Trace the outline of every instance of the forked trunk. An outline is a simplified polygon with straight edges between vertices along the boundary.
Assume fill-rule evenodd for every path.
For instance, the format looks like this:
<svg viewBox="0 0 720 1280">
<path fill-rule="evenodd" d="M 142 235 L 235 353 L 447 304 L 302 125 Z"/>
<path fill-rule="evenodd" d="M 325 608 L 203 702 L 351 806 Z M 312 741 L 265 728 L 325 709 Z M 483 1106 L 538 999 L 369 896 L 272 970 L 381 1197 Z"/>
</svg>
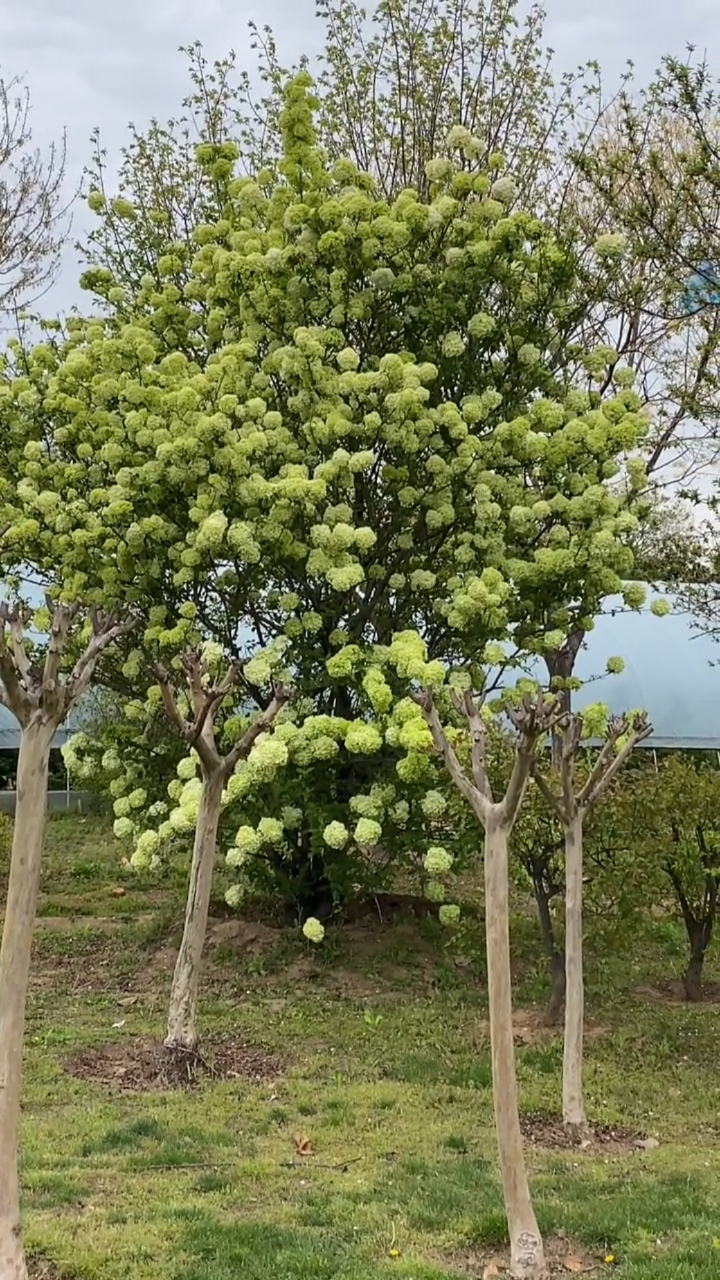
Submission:
<svg viewBox="0 0 720 1280">
<path fill-rule="evenodd" d="M 500 1167 L 511 1248 L 511 1275 L 520 1280 L 539 1280 L 546 1275 L 543 1245 L 530 1197 L 519 1118 L 513 1031 L 509 924 L 508 831 L 490 820 L 487 825 L 485 839 L 486 936 L 493 1089 Z"/>
<path fill-rule="evenodd" d="M 197 1046 L 196 1010 L 202 954 L 205 944 L 223 789 L 223 772 L 219 770 L 203 778 L 190 875 L 183 936 L 175 967 L 171 991 L 165 1048 L 192 1052 Z"/>
<path fill-rule="evenodd" d="M 587 1128 L 582 1082 L 584 1023 L 583 928 L 583 813 L 575 813 L 565 829 L 566 922 L 565 929 L 565 950 L 566 984 L 563 1071 L 563 1123 L 580 1137 Z"/>
<path fill-rule="evenodd" d="M 33 931 L 40 880 L 46 812 L 49 753 L 55 726 L 35 723 L 22 731 L 18 760 L 16 808 L 9 879 L 0 953 L 0 1280 L 28 1280 L 21 1238 L 18 1157 L 21 1075 L 25 1014 Z"/>
</svg>

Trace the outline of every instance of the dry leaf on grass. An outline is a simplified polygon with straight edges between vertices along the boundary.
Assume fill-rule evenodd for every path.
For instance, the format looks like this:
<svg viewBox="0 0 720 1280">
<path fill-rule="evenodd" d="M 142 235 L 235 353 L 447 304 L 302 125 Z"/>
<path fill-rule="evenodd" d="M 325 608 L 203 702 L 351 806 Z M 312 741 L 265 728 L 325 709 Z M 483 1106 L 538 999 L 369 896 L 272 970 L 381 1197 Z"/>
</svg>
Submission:
<svg viewBox="0 0 720 1280">
<path fill-rule="evenodd" d="M 569 1255 L 564 1259 L 563 1264 L 565 1270 L 572 1273 L 580 1274 L 585 1271 L 585 1262 L 580 1258 L 573 1255 Z"/>
<path fill-rule="evenodd" d="M 308 1157 L 314 1155 L 314 1149 L 312 1141 L 306 1135 L 295 1135 L 293 1140 L 297 1154 L 302 1157 Z"/>
<path fill-rule="evenodd" d="M 483 1280 L 494 1280 L 494 1278 L 499 1276 L 499 1269 L 497 1263 L 492 1260 L 488 1262 L 483 1271 Z"/>
</svg>

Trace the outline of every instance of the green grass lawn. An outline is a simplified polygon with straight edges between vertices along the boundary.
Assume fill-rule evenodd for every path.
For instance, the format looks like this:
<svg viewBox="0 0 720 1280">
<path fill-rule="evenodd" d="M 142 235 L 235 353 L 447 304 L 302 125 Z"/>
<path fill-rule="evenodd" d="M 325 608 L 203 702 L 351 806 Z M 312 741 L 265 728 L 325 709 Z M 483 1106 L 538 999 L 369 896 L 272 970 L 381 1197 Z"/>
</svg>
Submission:
<svg viewBox="0 0 720 1280">
<path fill-rule="evenodd" d="M 181 904 L 178 886 L 136 881 L 119 867 L 117 848 L 99 819 L 51 820 L 29 1009 L 21 1149 L 27 1247 L 55 1263 L 62 1278 L 159 1280 L 445 1280 L 454 1276 L 482 1276 L 486 1261 L 506 1238 L 496 1168 L 481 940 L 465 939 L 461 949 L 431 921 L 372 918 L 330 933 L 320 952 L 278 930 L 214 921 L 203 990 L 202 1025 L 207 1036 L 229 1031 L 282 1060 L 282 1069 L 264 1082 L 206 1080 L 190 1090 L 126 1094 L 69 1075 L 64 1063 L 80 1049 L 161 1034 Z M 614 1156 L 532 1149 L 528 1156 L 541 1227 L 575 1255 L 616 1258 L 597 1270 L 632 1280 L 715 1280 L 720 1273 L 720 1010 L 710 1004 L 693 1009 L 652 995 L 652 985 L 680 972 L 684 941 L 674 923 L 649 925 L 628 956 L 612 941 L 591 935 L 588 959 L 587 1095 L 592 1118 L 658 1137 L 658 1149 Z M 533 921 L 519 917 L 516 931 L 519 1080 L 525 1112 L 558 1110 L 562 1048 L 560 1040 L 532 1023 L 545 989 L 543 966 Z M 303 1138 L 312 1154 L 297 1154 Z"/>
</svg>

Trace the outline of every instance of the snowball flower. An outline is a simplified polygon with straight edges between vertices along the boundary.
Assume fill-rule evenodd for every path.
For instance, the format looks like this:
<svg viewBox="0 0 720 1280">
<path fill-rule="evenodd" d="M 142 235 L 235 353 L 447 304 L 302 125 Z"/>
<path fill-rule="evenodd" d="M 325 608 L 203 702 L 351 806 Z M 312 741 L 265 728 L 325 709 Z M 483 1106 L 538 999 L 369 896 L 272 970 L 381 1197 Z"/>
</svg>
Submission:
<svg viewBox="0 0 720 1280">
<path fill-rule="evenodd" d="M 434 880 L 430 880 L 425 887 L 425 895 L 430 902 L 438 904 L 444 902 L 446 892 L 444 887 L 441 882 Z"/>
<path fill-rule="evenodd" d="M 453 904 L 440 905 L 438 916 L 441 924 L 447 927 L 457 924 L 460 918 L 460 906 Z"/>
<path fill-rule="evenodd" d="M 146 803 L 147 797 L 146 791 L 140 787 L 131 792 L 128 798 L 129 804 L 132 809 L 141 808 Z"/>
<path fill-rule="evenodd" d="M 232 884 L 226 891 L 224 896 L 226 904 L 233 909 L 237 909 L 241 903 L 244 895 L 242 887 L 238 884 Z"/>
<path fill-rule="evenodd" d="M 330 848 L 339 849 L 344 847 L 349 837 L 349 833 L 346 827 L 340 821 L 333 821 L 324 828 L 323 835 L 323 840 Z"/>
<path fill-rule="evenodd" d="M 381 734 L 375 726 L 361 721 L 357 721 L 350 724 L 345 737 L 345 746 L 348 751 L 355 754 L 371 754 L 379 750 L 382 746 L 383 740 Z"/>
<path fill-rule="evenodd" d="M 305 921 L 302 930 L 304 937 L 317 945 L 323 941 L 325 934 L 324 926 L 314 917 L 310 917 Z"/>
<path fill-rule="evenodd" d="M 354 838 L 359 848 L 373 848 L 377 846 L 382 836 L 382 826 L 376 821 L 369 818 L 361 817 L 356 825 L 354 833 Z"/>
<path fill-rule="evenodd" d="M 623 672 L 625 665 L 624 660 L 620 657 L 611 657 L 607 659 L 606 668 L 607 674 L 620 674 Z"/>
<path fill-rule="evenodd" d="M 430 875 L 435 876 L 441 875 L 447 873 L 451 868 L 453 864 L 453 858 L 443 846 L 434 846 L 429 848 L 425 856 L 423 864 L 425 869 Z"/>
<path fill-rule="evenodd" d="M 253 782 L 261 782 L 272 781 L 278 769 L 284 766 L 288 760 L 288 749 L 285 743 L 273 738 L 269 738 L 263 742 L 257 741 L 247 759 L 248 771 Z"/>
<path fill-rule="evenodd" d="M 509 176 L 504 176 L 493 182 L 490 191 L 492 198 L 499 201 L 504 204 L 509 205 L 517 198 L 518 190 L 516 183 Z"/>
<path fill-rule="evenodd" d="M 261 838 L 258 832 L 252 827 L 248 825 L 242 825 L 237 831 L 235 839 L 235 845 L 238 850 L 247 855 L 255 854 L 259 852 L 262 844 Z"/>
<path fill-rule="evenodd" d="M 669 600 L 662 598 L 653 601 L 650 606 L 652 614 L 658 617 L 667 616 L 671 611 Z"/>
<path fill-rule="evenodd" d="M 258 824 L 258 834 L 263 843 L 274 845 L 282 843 L 284 839 L 284 828 L 282 822 L 277 819 L 270 817 L 263 817 Z"/>
<path fill-rule="evenodd" d="M 228 525 L 228 519 L 222 511 L 215 511 L 204 520 L 200 526 L 196 535 L 195 546 L 197 550 L 213 552 L 220 550 Z"/>
<path fill-rule="evenodd" d="M 302 809 L 291 806 L 287 806 L 282 809 L 281 814 L 283 825 L 286 829 L 291 830 L 299 828 L 302 822 L 303 814 Z"/>
<path fill-rule="evenodd" d="M 127 817 L 130 813 L 131 807 L 129 798 L 125 796 L 121 796 L 114 801 L 113 808 L 114 813 L 117 818 Z"/>
<path fill-rule="evenodd" d="M 446 138 L 446 144 L 449 149 L 461 149 L 465 148 L 472 143 L 473 137 L 469 129 L 465 126 L 461 124 L 455 124 L 449 131 Z"/>
<path fill-rule="evenodd" d="M 443 795 L 438 790 L 429 790 L 423 798 L 421 802 L 421 807 L 425 816 L 432 819 L 441 816 L 447 807 L 447 801 Z"/>
<path fill-rule="evenodd" d="M 183 781 L 189 781 L 195 778 L 197 773 L 197 758 L 193 756 L 188 756 L 179 762 L 176 771 L 177 777 Z"/>
<path fill-rule="evenodd" d="M 461 356 L 465 349 L 466 341 L 462 334 L 456 331 L 451 331 L 444 336 L 441 346 L 443 355 L 449 358 L 453 358 Z"/>
<path fill-rule="evenodd" d="M 626 245 L 626 237 L 621 233 L 604 233 L 597 238 L 593 247 L 596 254 L 600 257 L 616 257 L 622 254 Z"/>
<path fill-rule="evenodd" d="M 113 825 L 114 834 L 119 839 L 125 839 L 132 836 L 134 828 L 131 820 L 126 817 L 121 817 L 116 819 Z"/>
<path fill-rule="evenodd" d="M 243 851 L 235 847 L 231 847 L 226 854 L 226 864 L 231 867 L 238 869 L 244 866 L 247 861 L 247 854 Z"/>
<path fill-rule="evenodd" d="M 425 174 L 429 181 L 434 182 L 442 181 L 452 175 L 454 171 L 454 167 L 452 163 L 448 158 L 436 157 L 426 162 L 425 167 Z"/>
</svg>

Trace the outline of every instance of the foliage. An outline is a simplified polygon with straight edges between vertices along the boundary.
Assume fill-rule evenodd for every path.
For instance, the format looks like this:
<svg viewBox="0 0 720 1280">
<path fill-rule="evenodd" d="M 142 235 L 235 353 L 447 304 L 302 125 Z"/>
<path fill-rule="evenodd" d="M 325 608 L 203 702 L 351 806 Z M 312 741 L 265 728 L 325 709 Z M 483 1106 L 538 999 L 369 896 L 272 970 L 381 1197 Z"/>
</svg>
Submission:
<svg viewBox="0 0 720 1280">
<path fill-rule="evenodd" d="M 662 758 L 656 770 L 647 768 L 635 771 L 632 790 L 629 796 L 631 829 L 636 856 L 641 857 L 650 883 L 663 883 L 674 896 L 688 935 L 690 955 L 685 981 L 688 999 L 700 999 L 700 972 L 712 938 L 720 890 L 720 831 L 718 825 L 720 797 L 720 772 L 707 760 L 696 761 L 683 755 L 672 754 Z"/>
</svg>

